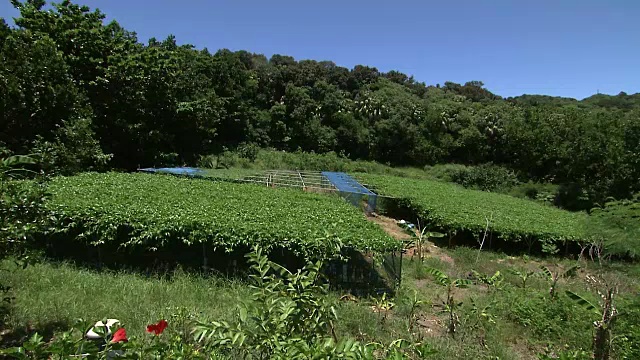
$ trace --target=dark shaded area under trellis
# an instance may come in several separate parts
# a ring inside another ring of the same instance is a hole
[[[241,247],[229,252],[204,244],[196,244],[190,245],[182,243],[168,244],[154,251],[149,251],[142,248],[121,248],[106,243],[96,246],[72,240],[74,236],[67,234],[38,239],[34,242],[33,250],[41,251],[48,260],[73,262],[75,265],[97,270],[129,271],[150,276],[170,276],[176,269],[206,275],[217,275],[245,279],[249,269],[246,255],[252,250],[248,247]],[[324,273],[328,282],[332,289],[349,292],[360,295],[384,292],[393,293],[400,282],[401,272],[401,252],[382,254],[375,256],[350,249],[345,249],[342,255],[344,259],[328,261],[324,263]],[[268,255],[270,260],[284,266],[292,271],[302,268],[306,263],[304,259],[289,250],[281,248],[272,248]]]

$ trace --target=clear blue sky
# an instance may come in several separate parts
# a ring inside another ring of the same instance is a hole
[[[243,50],[270,55],[277,53],[301,59],[328,60],[350,68],[357,64],[374,66],[383,71],[399,70],[429,84],[482,80],[488,89],[502,96],[511,96],[532,93],[583,98],[597,92],[612,94],[640,92],[640,0],[480,0],[430,1],[327,0],[321,1],[293,0],[249,1],[227,0],[76,0],[93,8],[97,7],[107,14],[107,20],[115,19],[126,28],[137,32],[140,40],[144,42],[151,37],[162,39],[173,33],[180,43],[190,43],[199,48]],[[10,18],[17,15],[8,0],[0,0],[0,16]]]

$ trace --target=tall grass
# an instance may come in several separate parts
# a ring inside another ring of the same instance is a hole
[[[338,337],[352,337],[364,342],[388,343],[400,338],[424,341],[438,351],[432,359],[536,359],[535,354],[546,350],[590,348],[592,315],[562,296],[555,300],[549,299],[549,284],[541,278],[532,279],[524,290],[517,278],[507,272],[511,268],[535,270],[544,265],[566,268],[574,264],[576,260],[531,257],[521,258],[483,251],[479,256],[476,249],[460,248],[435,252],[424,261],[405,259],[402,286],[391,300],[395,305],[387,318],[372,310],[374,299],[362,298],[337,303],[338,319],[335,330]],[[251,289],[242,281],[216,277],[206,277],[179,271],[163,276],[152,276],[123,272],[98,272],[77,267],[71,264],[40,263],[23,269],[6,260],[1,266],[4,284],[12,287],[10,294],[15,297],[5,319],[5,329],[42,329],[54,324],[63,328],[77,318],[97,321],[105,317],[119,318],[133,335],[143,333],[146,325],[164,318],[169,319],[171,332],[176,321],[171,315],[182,311],[202,320],[234,320],[240,302],[250,297]],[[640,289],[638,264],[619,264],[604,267],[588,262],[581,262],[582,268],[578,277],[562,280],[559,293],[569,290],[589,296],[584,279],[587,274],[603,272],[615,277],[621,284],[620,309],[627,314],[613,332],[622,336],[615,343],[616,354],[638,354],[637,294]],[[490,275],[499,270],[505,277],[502,290],[490,289],[480,284],[459,290],[455,297],[464,303],[460,310],[461,329],[454,339],[443,330],[442,288],[422,272],[425,267],[437,267],[451,276],[465,277],[472,269]],[[408,332],[411,298],[417,295],[423,304],[415,313],[421,321],[433,324],[430,331],[418,325]],[[479,309],[486,309],[486,314],[476,313],[472,306],[472,299]],[[331,293],[331,297],[336,301],[342,293]]]
[[[29,325],[36,329],[56,323],[61,325],[68,324],[79,318],[96,321],[105,318],[117,318],[122,322],[134,333],[142,333],[147,324],[156,322],[162,318],[170,318],[172,314],[186,311],[205,320],[228,319],[235,309],[239,300],[248,297],[249,289],[239,282],[216,278],[207,278],[178,271],[166,277],[146,277],[142,275],[122,272],[98,272],[77,268],[69,264],[56,264],[42,263],[30,266],[25,269],[17,268],[9,262],[3,263],[5,285],[11,286],[11,293],[14,298],[5,324],[11,328],[20,328]]]

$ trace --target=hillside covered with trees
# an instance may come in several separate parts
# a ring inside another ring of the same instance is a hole
[[[51,172],[68,173],[91,169],[128,169],[158,165],[171,157],[185,164],[195,164],[200,157],[249,144],[289,151],[337,152],[353,159],[365,159],[401,166],[422,166],[443,163],[474,165],[491,163],[509,168],[525,179],[577,186],[594,202],[610,197],[626,198],[640,189],[640,94],[595,95],[581,101],[533,94],[505,99],[487,90],[481,81],[428,85],[398,71],[383,72],[362,64],[348,70],[329,61],[301,60],[284,55],[266,56],[243,51],[197,49],[172,37],[144,41],[115,22],[105,23],[103,13],[66,1],[49,8],[43,0],[11,1],[20,12],[14,27],[0,21],[0,150],[18,154],[40,153]]]

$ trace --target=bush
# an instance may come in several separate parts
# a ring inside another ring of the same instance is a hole
[[[34,146],[32,152],[39,154],[42,167],[49,174],[54,172],[67,175],[89,170],[103,170],[112,157],[112,154],[104,154],[91,128],[91,120],[87,119],[71,119],[73,120],[64,121],[62,126],[54,131],[55,137],[54,141],[45,141],[42,137],[38,137],[34,142]]]
[[[469,171],[469,166],[458,164],[439,164],[431,166],[428,165],[424,167],[424,171],[432,178],[448,182],[453,182],[454,177],[458,174],[464,172]]]
[[[238,148],[238,153],[240,157],[248,160],[251,162],[255,162],[258,156],[260,149],[259,145],[258,145],[254,143],[242,143]]]
[[[452,182],[457,183],[467,188],[485,191],[498,192],[503,192],[518,184],[518,180],[514,172],[503,167],[491,164],[482,164],[482,165],[463,168],[452,172],[451,177]]]
[[[531,181],[525,183],[519,184],[510,189],[508,193],[509,195],[520,198],[524,198],[540,202],[544,204],[551,205],[555,205],[558,194],[559,185],[547,183],[538,183]]]
[[[10,253],[21,252],[32,232],[44,230],[46,186],[45,179],[37,179],[37,181],[18,181],[13,178],[34,174],[23,167],[34,165],[35,161],[27,156],[12,156],[0,159],[0,260]]]

